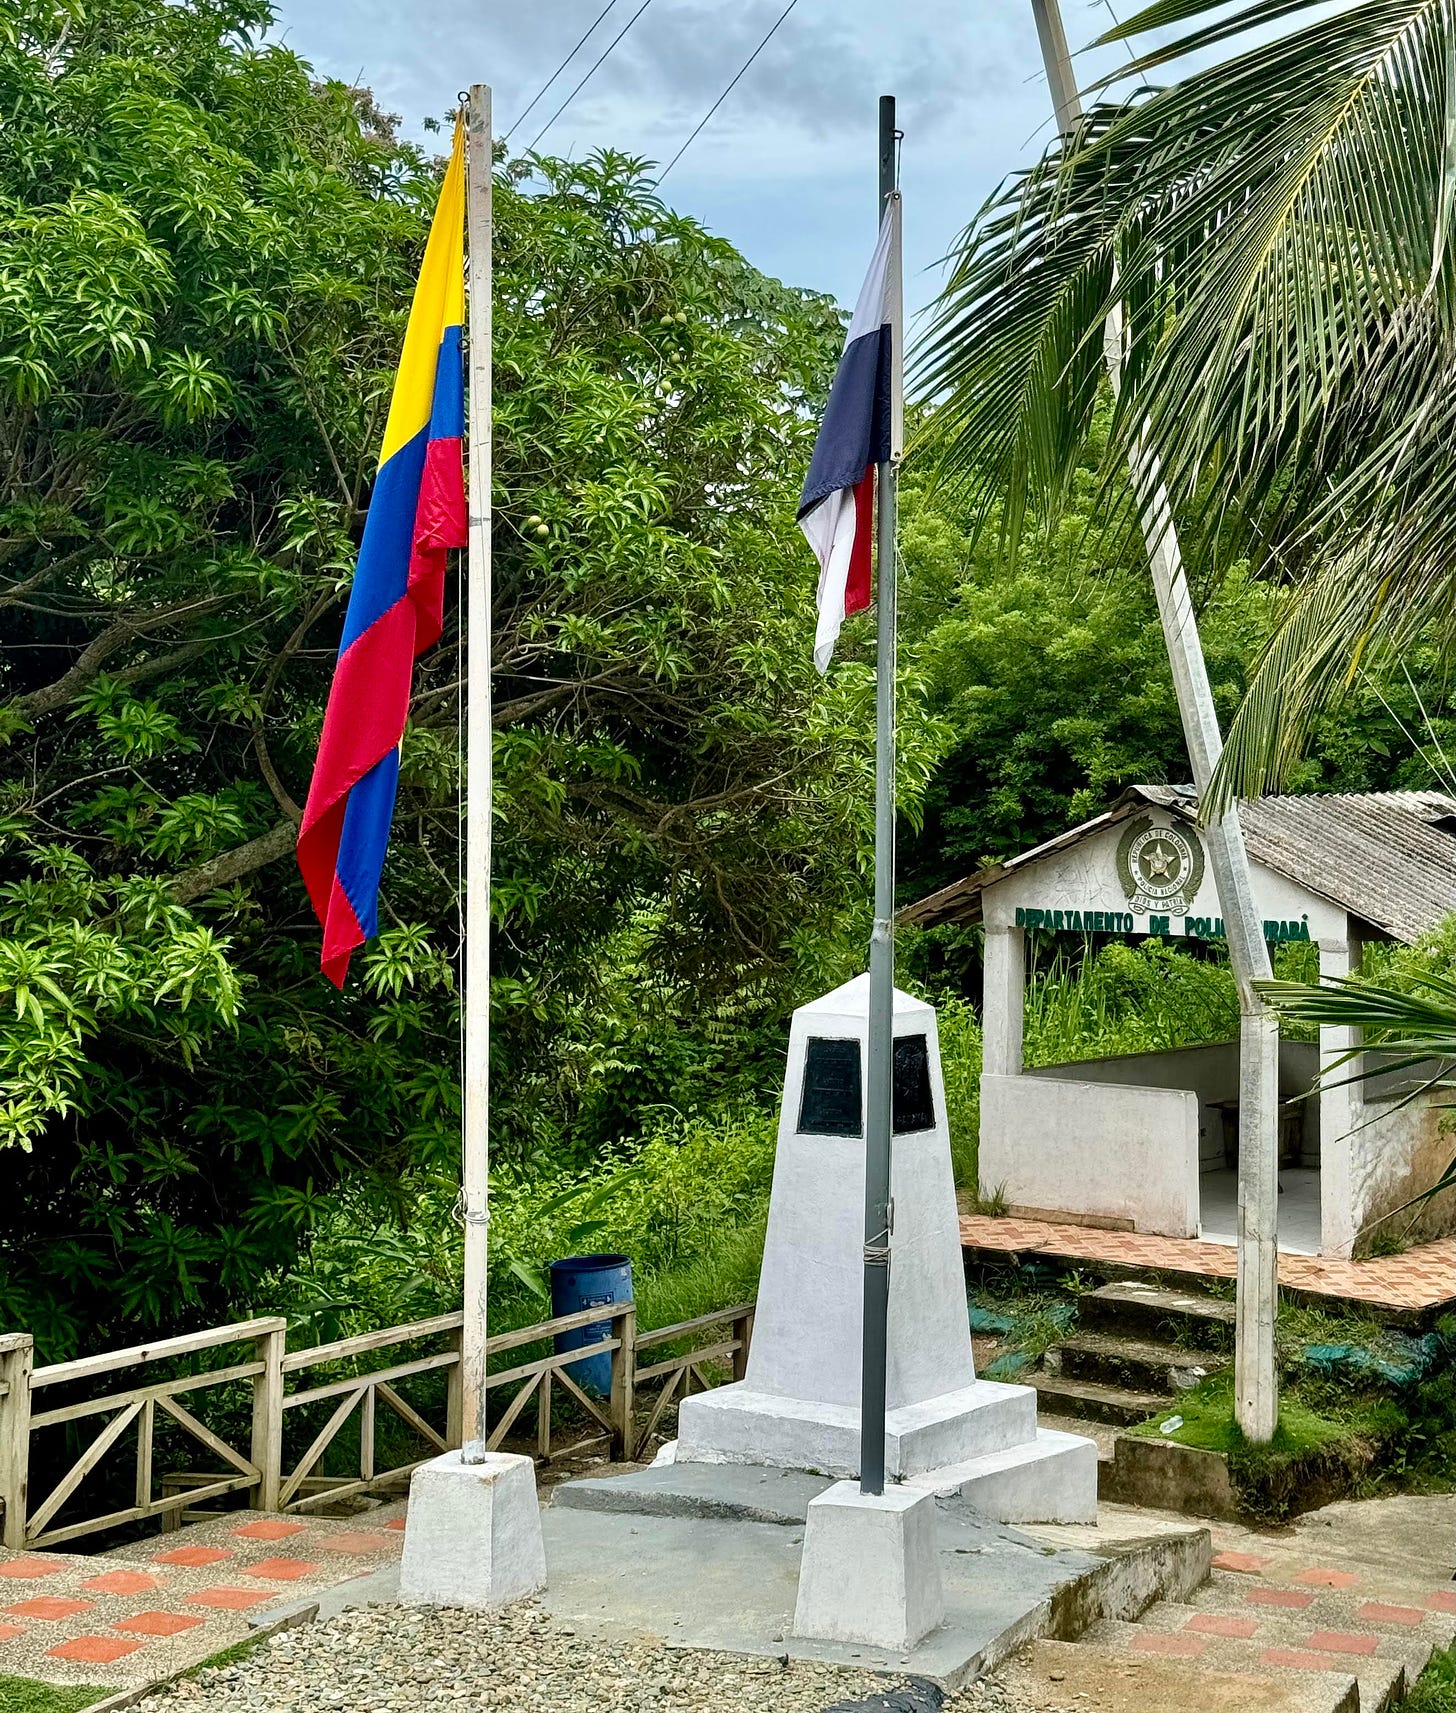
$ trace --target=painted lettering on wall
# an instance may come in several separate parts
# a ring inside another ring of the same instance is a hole
[[[1274,942],[1309,941],[1310,937],[1307,914],[1297,921],[1287,920],[1264,920],[1263,930],[1266,941]]]
[[[1151,937],[1183,937],[1206,941],[1220,941],[1227,938],[1223,917],[1147,915],[1145,928],[1140,928],[1138,920],[1132,913],[1091,910],[1059,910],[1019,905],[1015,911],[1015,926],[1055,933],[1100,934],[1146,934]],[[1264,937],[1268,942],[1310,941],[1308,919],[1306,915],[1298,920],[1265,920],[1263,924]]]
[[[1038,928],[1044,931],[1086,933],[1136,933],[1135,917],[1131,913],[1084,910],[1057,910],[1017,907],[1015,914],[1015,925],[1019,927]]]

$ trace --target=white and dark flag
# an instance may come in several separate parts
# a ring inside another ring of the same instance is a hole
[[[902,317],[900,277],[900,199],[897,193],[888,199],[874,256],[857,302],[817,439],[797,514],[799,523],[820,565],[814,658],[819,671],[826,673],[843,621],[871,605],[876,468],[900,454]]]

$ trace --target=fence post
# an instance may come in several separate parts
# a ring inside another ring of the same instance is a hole
[[[0,1378],[7,1383],[7,1391],[0,1403],[0,1499],[4,1502],[3,1545],[9,1549],[24,1549],[26,1541],[28,1470],[34,1340],[29,1333],[0,1334]]]
[[[263,1369],[254,1379],[250,1461],[260,1470],[260,1480],[251,1492],[251,1508],[264,1511],[278,1511],[281,1501],[283,1405],[283,1359],[286,1341],[286,1321],[280,1317],[256,1341],[256,1360],[262,1361]]]
[[[463,1420],[463,1329],[452,1335],[452,1343],[457,1355],[457,1361],[447,1371],[447,1391],[445,1436],[447,1447],[457,1449],[462,1445]]]
[[[749,1353],[754,1321],[754,1310],[751,1306],[733,1322],[734,1337],[738,1345],[733,1354],[732,1363],[733,1378],[736,1383],[746,1378]]]
[[[629,1304],[616,1316],[619,1345],[612,1353],[612,1369],[610,1415],[614,1430],[614,1450],[621,1461],[630,1461],[634,1454],[635,1369],[636,1363],[636,1304]]]

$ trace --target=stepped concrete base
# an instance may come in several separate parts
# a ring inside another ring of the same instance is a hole
[[[1040,1428],[1034,1440],[986,1456],[907,1477],[905,1486],[944,1497],[957,1493],[984,1516],[1003,1523],[1036,1524],[1096,1523],[1098,1499],[1098,1450],[1092,1439]]]
[[[811,1471],[842,1478],[859,1476],[859,1411],[857,1407],[791,1398],[758,1391],[741,1382],[683,1399],[679,1412],[678,1463],[737,1463]],[[1034,1441],[1036,1430],[1035,1393],[1029,1388],[978,1379],[969,1386],[926,1401],[890,1410],[886,1418],[886,1473],[896,1481],[946,1466],[966,1463]]]
[[[783,1655],[932,1680],[948,1691],[987,1671],[1038,1635],[1073,1633],[1102,1617],[1133,1617],[1160,1596],[1185,1599],[1207,1574],[1210,1550],[1207,1530],[1138,1519],[1136,1536],[1101,1545],[1085,1524],[1068,1529],[1088,1543],[1067,1547],[984,1518],[964,1498],[921,1495],[936,1511],[934,1537],[945,1610],[944,1620],[910,1648],[813,1638],[794,1633],[811,1509],[832,1484],[807,1472],[739,1464],[674,1463],[617,1476],[590,1478],[556,1485],[542,1517],[552,1574],[542,1605],[586,1634],[665,1637],[670,1647],[711,1649],[772,1659]]]
[[[463,1463],[460,1451],[451,1451],[417,1469],[412,1478],[398,1597],[406,1603],[490,1610],[541,1590],[546,1584],[546,1564],[532,1458],[489,1452],[482,1463]]]
[[[843,1480],[816,1497],[808,1505],[793,1628],[796,1637],[868,1645],[906,1652],[939,1627],[946,1613],[936,1538],[936,1501],[933,1494],[892,1485],[879,1495],[863,1494],[855,1483]]]

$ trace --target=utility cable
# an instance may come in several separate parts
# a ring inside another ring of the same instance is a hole
[[[722,92],[684,143],[659,175],[656,182],[659,186],[708,123],[775,34],[780,26],[797,5],[798,0],[791,0],[744,64]]]
[[[532,141],[527,152],[533,152],[542,138],[613,51],[652,2],[652,0],[641,0],[641,3],[617,35],[599,57]]]
[[[508,143],[510,137],[571,62],[591,35],[616,4],[618,0],[609,0],[598,15],[505,133],[503,141]]]

